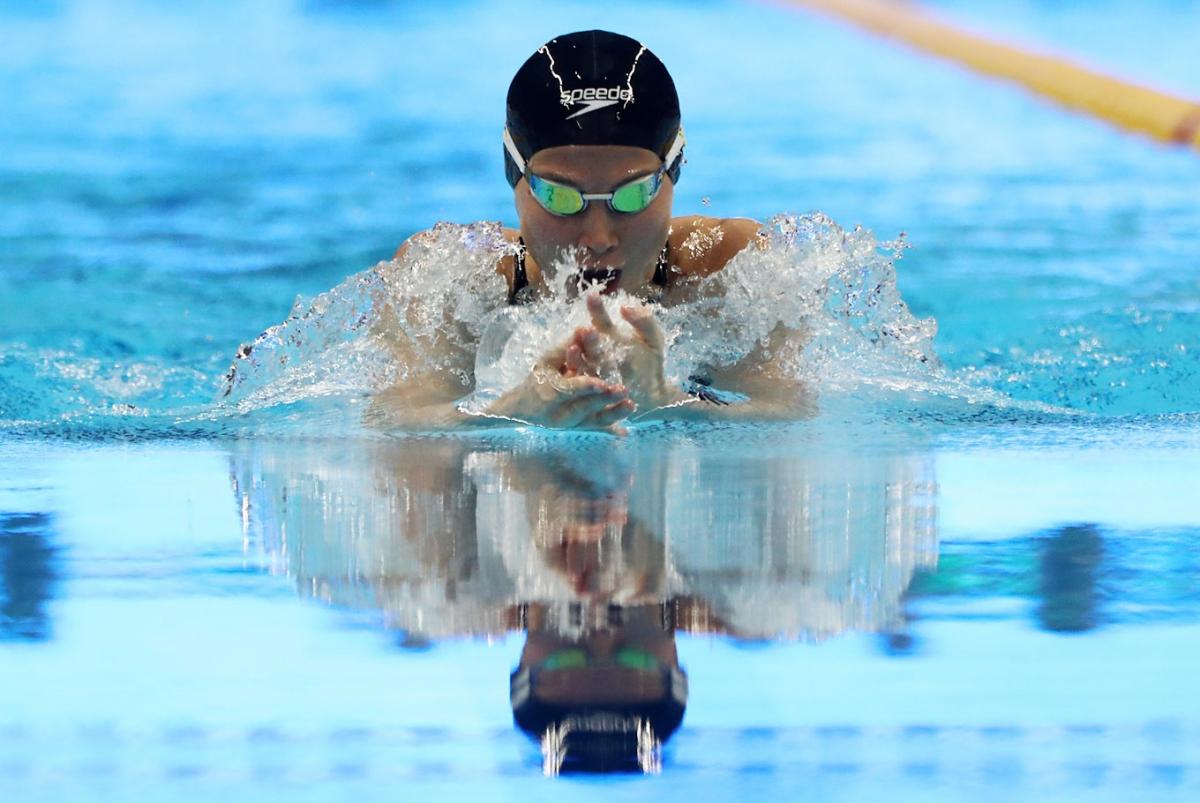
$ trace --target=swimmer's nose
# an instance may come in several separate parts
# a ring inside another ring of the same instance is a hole
[[[608,212],[603,203],[597,203],[593,202],[583,214],[582,224],[583,228],[576,242],[580,248],[585,249],[593,255],[600,256],[616,248],[619,241]]]

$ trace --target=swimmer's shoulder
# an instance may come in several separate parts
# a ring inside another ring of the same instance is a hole
[[[749,218],[718,218],[696,215],[673,218],[668,239],[668,247],[672,266],[685,276],[707,276],[722,270],[734,256],[750,246],[766,248],[767,237],[760,222]]]
[[[501,256],[496,265],[496,272],[504,277],[510,288],[512,287],[514,273],[516,266],[515,252],[506,253]],[[392,261],[399,261],[404,258],[411,244],[425,238],[434,237],[432,228],[415,233],[399,246],[392,257]],[[516,229],[503,227],[499,230],[505,241],[514,245],[520,241],[520,232]]]

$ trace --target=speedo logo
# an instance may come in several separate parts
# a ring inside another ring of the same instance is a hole
[[[610,106],[620,102],[631,102],[634,94],[630,88],[623,88],[615,87],[589,87],[560,92],[560,100],[563,105],[569,107],[584,103],[584,108],[569,115],[566,119],[572,119],[602,108]]]

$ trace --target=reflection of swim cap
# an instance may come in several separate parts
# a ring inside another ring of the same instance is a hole
[[[624,145],[648,149],[661,157],[673,182],[677,182],[682,159],[683,142],[678,98],[673,81],[661,61],[636,40],[614,33],[595,30],[558,36],[540,48],[519,68],[508,89],[505,140],[506,178],[514,188],[524,172],[525,162],[541,149],[566,145]]]
[[[538,689],[538,669],[520,668],[510,676],[510,698],[515,724],[531,737],[541,742],[544,759],[550,759],[548,747],[556,753],[551,772],[605,772],[641,770],[653,771],[648,764],[680,725],[686,709],[688,686],[687,675],[678,666],[663,669],[660,694],[653,698],[626,702],[556,702],[542,699]],[[547,738],[558,743],[552,746],[547,745]]]

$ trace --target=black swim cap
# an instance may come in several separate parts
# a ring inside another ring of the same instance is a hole
[[[677,182],[682,160],[683,141],[678,98],[673,81],[661,61],[636,40],[610,32],[595,30],[562,35],[545,44],[520,67],[508,89],[505,140],[506,178],[514,188],[524,173],[525,164],[538,150],[565,145],[626,145],[648,149],[661,157],[673,182]]]

